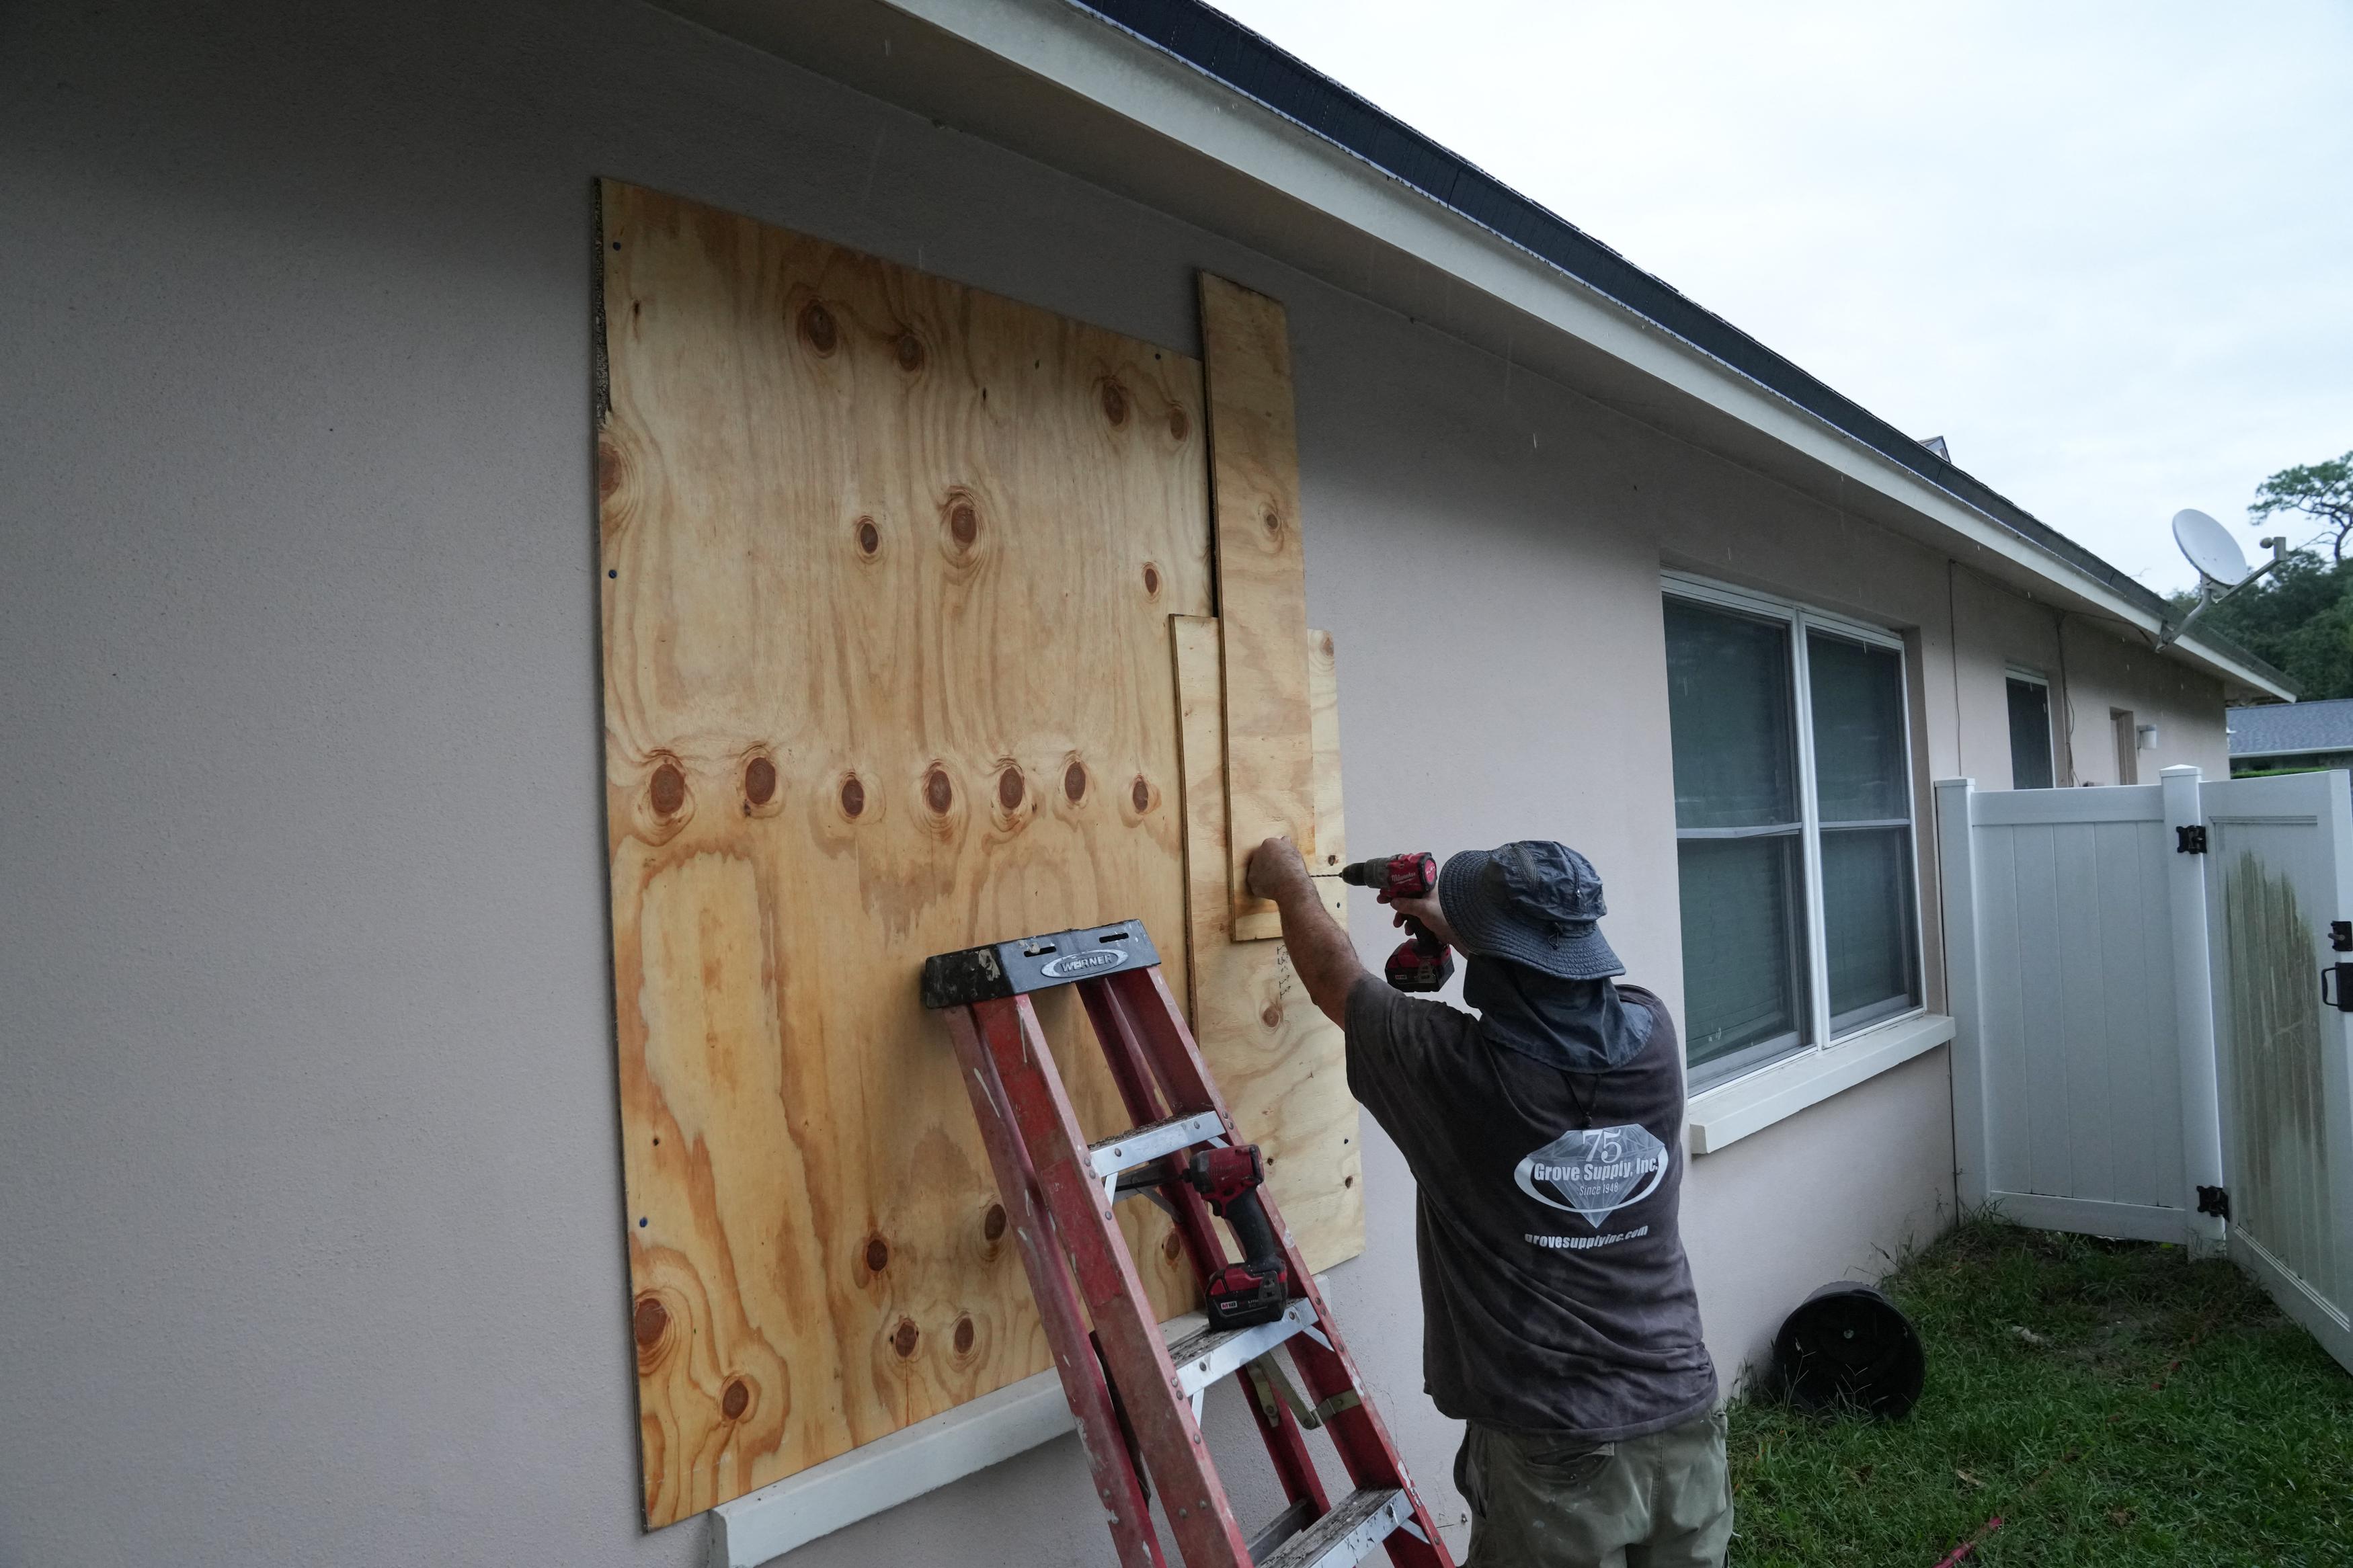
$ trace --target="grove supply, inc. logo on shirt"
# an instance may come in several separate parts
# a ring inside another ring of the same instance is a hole
[[[1093,952],[1076,953],[1052,959],[1040,966],[1040,973],[1048,978],[1065,979],[1079,977],[1095,972],[1120,967],[1125,961],[1127,954],[1117,950],[1098,950]]]
[[[1569,1130],[1524,1158],[1515,1169],[1515,1182],[1526,1194],[1554,1208],[1577,1214],[1597,1229],[1614,1210],[1642,1200],[1659,1186],[1667,1169],[1668,1151],[1657,1138],[1640,1125],[1620,1125],[1604,1128]]]

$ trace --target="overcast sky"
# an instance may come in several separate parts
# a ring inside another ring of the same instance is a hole
[[[2353,449],[2353,4],[1747,4],[1566,0],[1216,0],[1243,22],[1589,233],[1910,434],[1946,437],[1958,465],[2160,591],[2189,584],[2167,523],[2185,505],[2216,514],[2256,553],[2243,510],[2265,475]]]

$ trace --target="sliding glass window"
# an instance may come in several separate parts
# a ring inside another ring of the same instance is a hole
[[[1904,658],[1901,643],[1885,634],[1759,598],[1678,583],[1665,606],[1685,977],[1686,1051],[1694,1088],[1704,1087],[1920,1006],[1920,963]]]

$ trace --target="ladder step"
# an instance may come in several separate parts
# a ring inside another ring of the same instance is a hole
[[[1265,1562],[1273,1551],[1293,1538],[1314,1521],[1315,1506],[1312,1499],[1303,1498],[1286,1508],[1250,1540],[1247,1549],[1250,1562],[1254,1564]]]
[[[1088,1145],[1088,1156],[1093,1174],[1100,1181],[1198,1143],[1224,1140],[1225,1126],[1216,1111],[1208,1110],[1158,1121]]]
[[[1352,1568],[1394,1531],[1412,1519],[1412,1505],[1401,1489],[1369,1487],[1358,1489],[1339,1502],[1333,1510],[1258,1563],[1257,1568]]]
[[[1169,1345],[1168,1352],[1186,1397],[1191,1397],[1312,1326],[1317,1321],[1314,1306],[1305,1299],[1290,1300],[1282,1316],[1271,1321],[1235,1330],[1203,1329]]]
[[[1369,1487],[1356,1489],[1327,1513],[1278,1548],[1271,1555],[1257,1560],[1257,1568],[1352,1568],[1398,1527],[1412,1518],[1412,1506],[1402,1489]]]

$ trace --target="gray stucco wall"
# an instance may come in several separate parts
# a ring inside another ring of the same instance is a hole
[[[1943,563],[1878,542],[1887,575],[1827,564],[1853,542],[1836,515],[1240,248],[622,0],[455,6],[10,7],[0,15],[0,1180],[16,1243],[0,1278],[0,1563],[691,1563],[701,1524],[641,1536],[616,1144],[587,387],[590,177],[602,173],[673,190],[1188,350],[1195,267],[1216,268],[1288,301],[1297,357],[1313,619],[1338,637],[1352,843],[1361,851],[1556,835],[1587,847],[1611,879],[1612,936],[1639,979],[1681,994],[1657,573],[1663,559],[1837,601],[1916,630],[1926,767],[1947,769],[1957,724]],[[1941,1051],[1694,1166],[1686,1213],[1714,1348],[1729,1375],[1802,1290],[1934,1228],[1950,1198],[1949,1100]],[[1075,1447],[1064,1441],[808,1549],[808,1564],[1110,1560]],[[1436,1509],[1460,1513],[1446,1477],[1456,1430],[1420,1398],[1409,1182],[1393,1149],[1366,1125],[1367,1252],[1333,1276],[1334,1302]],[[1384,750],[1388,695],[1433,674],[1447,683],[1438,744]],[[1376,953],[1387,929],[1366,904],[1357,928]],[[1398,624],[1410,583],[1429,613]]]

